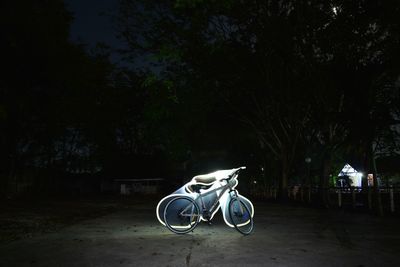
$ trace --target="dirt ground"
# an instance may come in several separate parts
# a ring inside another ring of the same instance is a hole
[[[264,203],[255,203],[255,228],[253,234],[245,237],[224,224],[221,213],[216,215],[212,225],[200,224],[191,234],[177,235],[158,223],[155,214],[156,201],[151,202],[123,205],[107,214],[94,218],[80,221],[51,233],[42,233],[18,240],[0,244],[0,266],[381,266],[400,266],[400,233],[399,220],[395,218],[380,218],[365,214],[354,214],[344,211],[328,211],[305,207]]]

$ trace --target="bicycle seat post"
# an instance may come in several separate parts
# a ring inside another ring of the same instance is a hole
[[[203,216],[203,218],[205,218],[210,224],[210,217],[211,217],[209,213],[209,211],[205,205],[203,198],[200,192],[199,191],[199,196],[201,204],[201,210],[202,210],[201,212]]]
[[[202,196],[200,192],[200,190],[196,193],[198,193],[198,196],[200,199],[202,212],[206,209],[205,206]]]

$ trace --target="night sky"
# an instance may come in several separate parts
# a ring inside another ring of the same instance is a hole
[[[73,42],[87,44],[89,49],[94,48],[98,42],[103,43],[109,46],[114,50],[123,46],[122,42],[116,38],[114,26],[112,20],[112,16],[116,14],[118,7],[118,0],[87,0],[83,1],[75,0],[65,0],[67,9],[73,13],[73,20],[70,31],[70,37]],[[119,57],[117,53],[113,52],[111,58],[111,60],[115,63],[119,61]]]

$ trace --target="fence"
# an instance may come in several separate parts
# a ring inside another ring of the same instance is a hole
[[[327,191],[327,200],[330,206],[341,208],[364,209],[373,209],[374,201],[374,187],[334,187],[324,188],[313,186],[293,186],[288,189],[287,195],[290,201],[312,204],[320,203],[322,190]],[[384,211],[392,213],[399,212],[400,210],[400,187],[391,186],[389,187],[380,187],[379,190],[381,196],[382,204]],[[280,190],[276,187],[267,187],[260,189],[253,189],[252,192],[253,197],[264,199],[277,199]]]

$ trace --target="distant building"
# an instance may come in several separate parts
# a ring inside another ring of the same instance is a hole
[[[345,164],[345,165],[342,169],[338,175],[338,179],[337,184],[340,187],[350,187],[348,186],[357,187],[361,187],[362,185],[362,178],[363,174],[354,169],[353,167],[348,164]]]
[[[115,179],[114,181],[117,185],[120,194],[123,195],[146,194],[155,194],[159,193],[161,187],[161,183],[165,180],[161,178],[154,178],[152,179]]]

